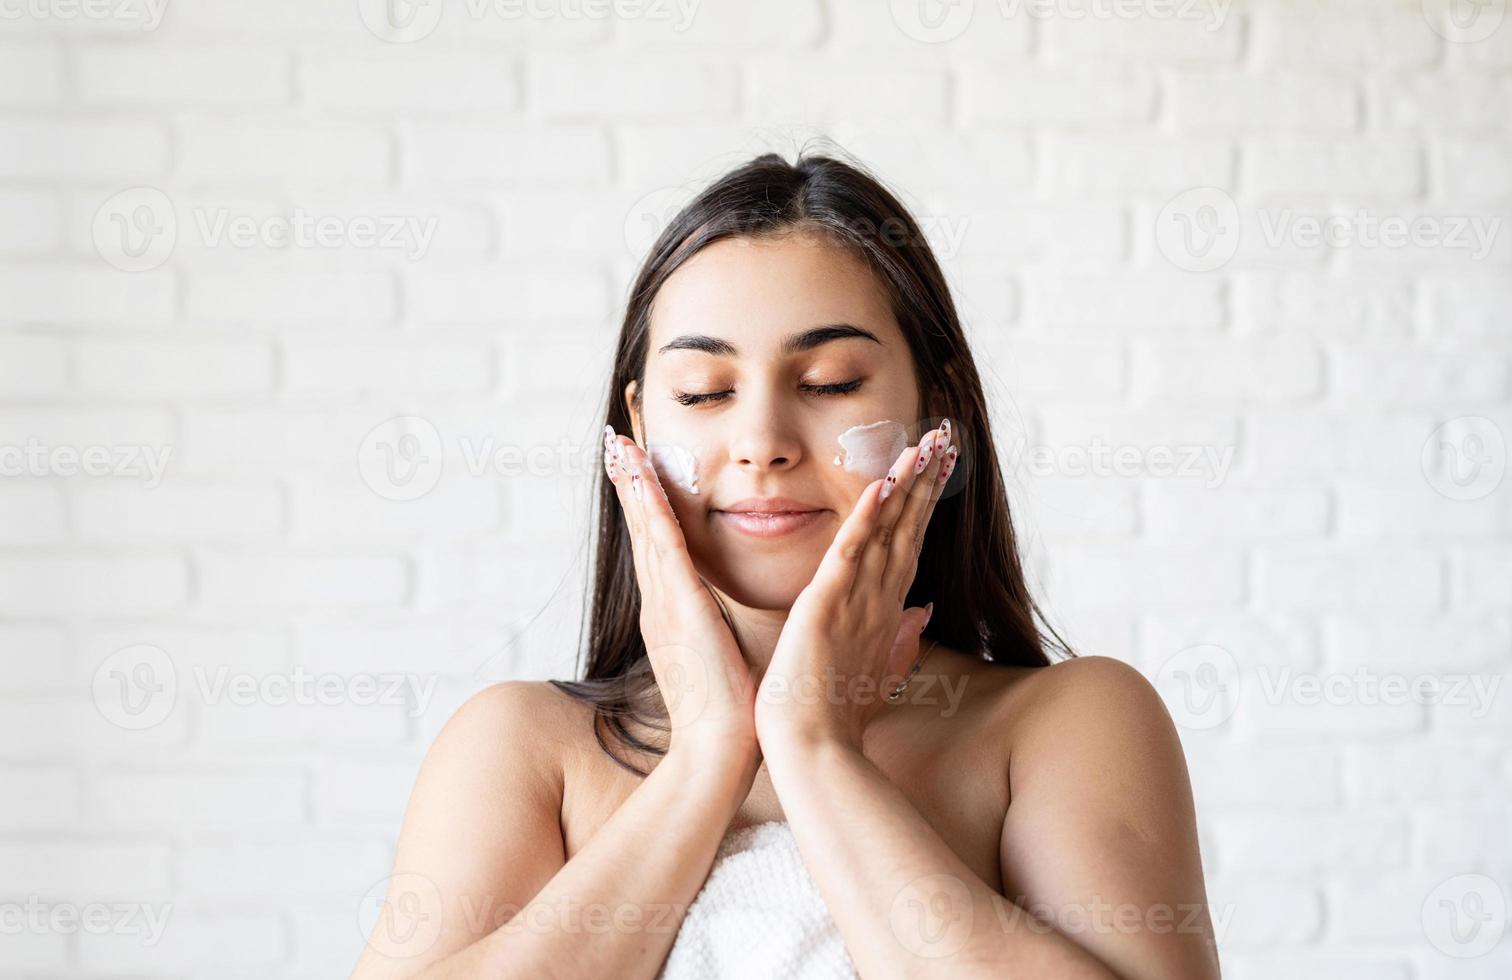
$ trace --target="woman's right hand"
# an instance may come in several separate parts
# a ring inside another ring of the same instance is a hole
[[[705,753],[725,758],[732,752],[745,762],[759,751],[754,722],[755,686],[753,677],[709,587],[695,570],[679,523],[648,455],[630,438],[616,435],[611,426],[604,426],[605,467],[617,493],[631,538],[635,572],[640,591],[640,627],[650,663],[668,710],[671,729],[671,751]]]

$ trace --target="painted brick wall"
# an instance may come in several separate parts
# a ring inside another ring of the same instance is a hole
[[[1227,977],[1483,979],[1511,975],[1512,834],[1512,480],[1504,479],[1512,420],[1512,49],[1505,0],[1219,3],[1215,0],[845,0],[371,3],[360,0],[15,0],[0,4],[0,761],[0,975],[330,978],[353,964],[419,759],[441,723],[468,694],[499,679],[570,676],[610,340],[640,249],[699,184],[753,154],[827,136],[871,166],[913,206],[948,269],[993,401],[999,446],[1042,595],[1080,650],[1129,660],[1162,689],[1187,745]]]

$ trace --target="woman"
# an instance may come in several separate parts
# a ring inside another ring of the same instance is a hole
[[[657,240],[635,282],[618,342],[608,408],[587,675],[581,682],[504,682],[475,695],[448,722],[427,756],[405,816],[388,891],[354,977],[1005,976],[1144,979],[1218,977],[1186,768],[1176,732],[1154,689],[1133,669],[1107,657],[1075,657],[1041,622],[1024,582],[979,380],[943,276],[917,225],[900,203],[860,167],[821,155],[790,163],[768,153],[723,176],[686,207]]]

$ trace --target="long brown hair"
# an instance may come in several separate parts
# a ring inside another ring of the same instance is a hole
[[[632,285],[618,339],[603,420],[621,434],[632,430],[623,395],[630,380],[643,392],[652,304],[661,286],[686,261],[709,244],[735,236],[767,236],[810,230],[822,232],[865,259],[890,297],[892,311],[913,354],[925,417],[948,417],[963,453],[932,517],[906,606],[937,600],[929,627],[930,638],[993,663],[1020,666],[1048,666],[1050,649],[1069,657],[1076,655],[1048,623],[1027,589],[1003,482],[997,462],[982,385],[942,272],[917,223],[895,196],[858,163],[802,151],[791,165],[775,152],[761,155],[719,177],[676,215],[653,244]],[[666,749],[636,737],[626,722],[667,732],[665,709],[639,631],[640,599],[628,531],[614,487],[600,467],[595,555],[585,671],[581,680],[550,682],[572,697],[592,706],[597,744],[621,766],[643,776],[645,771],[619,757],[607,739],[656,756]]]

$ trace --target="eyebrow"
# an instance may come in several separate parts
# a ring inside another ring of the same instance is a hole
[[[783,354],[788,355],[810,350],[829,342],[842,339],[855,338],[865,339],[881,345],[879,338],[872,332],[852,324],[836,323],[813,328],[785,337],[780,348]],[[664,353],[674,350],[695,350],[718,356],[739,357],[739,350],[726,339],[700,334],[685,334],[677,337],[658,349],[658,353]]]

